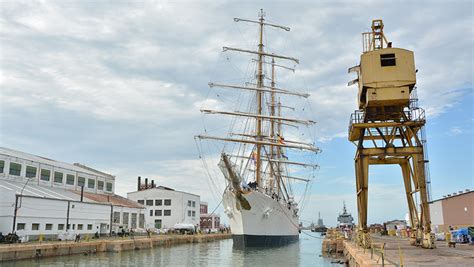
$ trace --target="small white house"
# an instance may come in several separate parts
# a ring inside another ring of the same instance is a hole
[[[146,228],[155,229],[168,229],[177,224],[191,224],[195,226],[199,226],[200,220],[200,196],[193,194],[172,189],[167,187],[160,186],[156,187],[154,186],[141,187],[139,183],[138,191],[128,193],[127,198],[145,206],[146,210],[145,220],[146,222]]]

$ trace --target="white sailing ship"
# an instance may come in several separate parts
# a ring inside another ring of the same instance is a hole
[[[233,116],[237,119],[243,119],[245,126],[239,134],[230,132],[229,136],[221,137],[204,134],[196,136],[199,140],[215,140],[233,143],[232,149],[225,147],[221,153],[218,165],[226,180],[226,186],[222,200],[224,212],[228,216],[234,243],[234,247],[262,247],[284,245],[297,241],[299,237],[299,208],[292,190],[292,183],[310,182],[310,178],[292,176],[289,171],[300,168],[306,168],[314,171],[318,166],[312,162],[293,160],[289,158],[302,152],[306,155],[315,156],[320,150],[311,142],[306,142],[299,140],[287,140],[284,136],[286,127],[297,128],[302,125],[309,127],[315,123],[314,121],[295,118],[283,117],[282,108],[292,108],[282,105],[280,95],[284,95],[301,98],[308,98],[309,94],[294,91],[277,87],[275,78],[276,68],[295,70],[282,64],[277,64],[276,61],[291,61],[299,64],[298,59],[264,51],[264,28],[269,27],[289,31],[291,28],[266,22],[262,10],[258,20],[252,20],[235,18],[234,22],[244,22],[256,24],[259,28],[258,51],[227,47],[223,47],[224,51],[241,52],[257,58],[251,58],[256,64],[255,82],[244,86],[212,83],[208,86],[234,90],[243,90],[249,92],[249,106],[248,111],[232,111],[201,109],[202,113]],[[266,77],[264,70],[265,65],[271,68],[271,77]],[[295,156],[296,160],[302,157]]]

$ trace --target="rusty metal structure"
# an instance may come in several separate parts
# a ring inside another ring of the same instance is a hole
[[[348,139],[356,145],[355,165],[358,218],[357,240],[360,246],[367,248],[371,247],[371,238],[367,226],[369,165],[377,165],[396,164],[401,166],[412,229],[410,236],[410,244],[434,249],[434,235],[431,231],[429,204],[429,186],[427,186],[425,143],[423,129],[426,121],[424,110],[418,107],[416,93],[416,72],[413,52],[405,49],[391,47],[392,43],[387,41],[383,31],[384,26],[382,20],[378,19],[372,21],[372,31],[363,33],[363,52],[360,58],[360,64],[348,69],[349,73],[353,72],[357,73],[358,78],[352,81],[347,85],[358,84],[358,101],[359,109],[351,115]]]

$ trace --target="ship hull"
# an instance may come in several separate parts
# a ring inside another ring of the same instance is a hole
[[[258,191],[250,191],[241,195],[249,205],[251,209],[243,209],[241,202],[232,191],[226,190],[223,196],[224,211],[228,217],[232,234],[234,248],[259,247],[264,247],[283,246],[298,241],[299,237],[299,233],[298,218],[295,214],[291,206],[281,201],[278,201]]]

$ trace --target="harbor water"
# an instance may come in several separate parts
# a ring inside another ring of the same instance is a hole
[[[126,251],[118,253],[99,253],[91,255],[76,255],[10,262],[0,263],[0,266],[8,267],[13,266],[17,267],[24,266],[85,266],[177,266],[343,266],[339,264],[332,264],[330,259],[320,258],[322,238],[316,233],[306,232],[301,234],[299,242],[287,246],[275,248],[239,250],[233,248],[232,239],[223,240],[206,243],[183,244],[166,247],[160,247],[149,249],[130,251]]]

